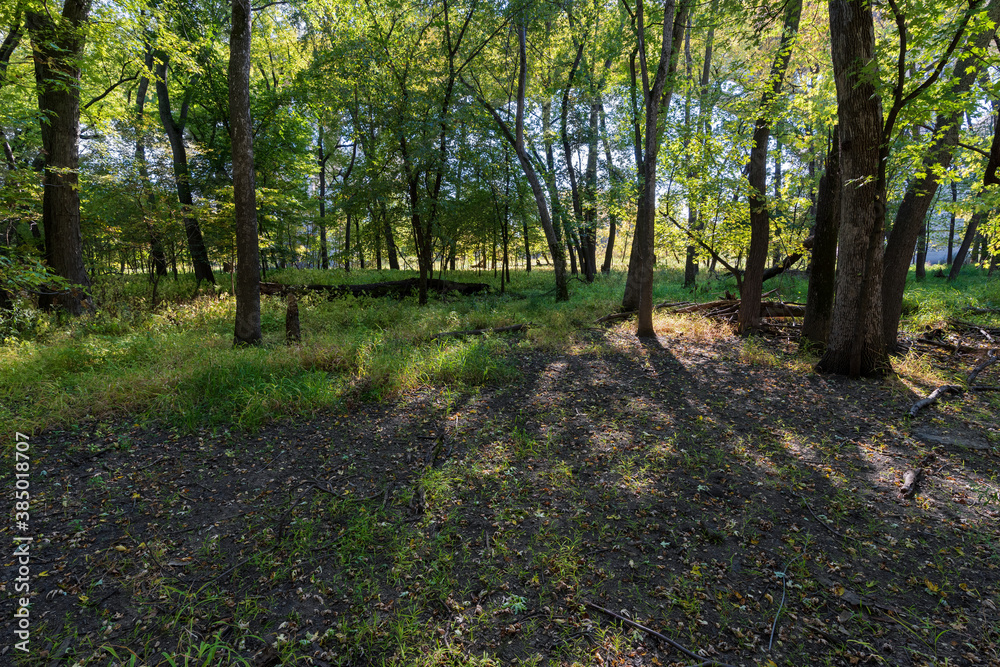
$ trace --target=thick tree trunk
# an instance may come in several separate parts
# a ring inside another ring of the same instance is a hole
[[[824,348],[827,342],[832,318],[835,290],[837,245],[841,211],[840,202],[842,182],[840,168],[840,143],[839,130],[835,125],[826,159],[825,173],[820,179],[814,231],[814,236],[805,314],[802,331],[802,339]]]
[[[770,218],[767,199],[765,195],[766,179],[766,164],[772,111],[771,107],[780,92],[798,30],[802,4],[800,0],[789,0],[785,7],[782,36],[771,69],[767,87],[762,96],[759,115],[756,122],[749,162],[749,200],[751,237],[741,294],[741,302],[737,325],[738,333],[745,334],[759,327],[760,320],[759,314],[764,270],[766,265],[769,242]]]
[[[260,265],[255,190],[253,147],[253,130],[251,122],[249,85],[251,62],[251,23],[252,13],[250,0],[232,0],[232,29],[230,41],[230,59],[228,71],[230,119],[232,145],[237,265],[236,288],[235,345],[259,345],[262,340],[260,306]]]
[[[874,23],[870,4],[848,0],[830,0],[831,49],[836,81],[841,138],[841,156],[842,182],[852,184],[841,191],[841,221],[834,312],[827,350],[818,364],[818,370],[845,375],[882,375],[890,366],[884,343],[881,294],[883,224],[884,220],[884,183],[879,177],[880,150],[883,133],[883,118],[881,100],[876,87]]]
[[[169,57],[161,53],[155,69],[159,116],[171,146],[174,178],[179,201],[181,205],[188,246],[197,281],[205,280],[214,284],[214,278],[200,226],[193,213],[193,202],[183,129],[189,105],[189,98],[183,102],[179,121],[175,120],[171,108],[169,93],[166,81]]]
[[[948,170],[959,139],[959,131],[964,108],[956,104],[951,111],[938,115],[931,144],[918,171],[922,176],[911,181],[896,215],[885,249],[882,285],[882,301],[884,312],[883,335],[886,345],[895,348],[906,280],[917,237],[924,225],[928,210],[939,186],[940,175]],[[955,66],[950,94],[960,96],[967,92],[978,76],[982,52],[990,43],[996,33],[996,25],[1000,18],[1000,0],[992,0],[987,9],[989,27],[970,38]]]
[[[92,305],[88,293],[91,283],[83,262],[80,212],[78,166],[79,158],[80,71],[78,61],[84,47],[85,37],[83,26],[88,18],[91,3],[86,0],[65,0],[61,16],[55,17],[48,13],[28,13],[27,25],[32,41],[43,150],[45,155],[43,209],[43,226],[45,237],[45,259],[56,273],[81,288],[59,296],[57,302],[75,316]],[[43,298],[42,305],[49,306],[56,302]]]

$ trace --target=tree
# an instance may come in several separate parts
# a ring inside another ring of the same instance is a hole
[[[651,86],[649,81],[645,29],[645,16],[643,0],[636,0],[635,20],[645,113],[644,146],[635,146],[638,166],[638,202],[633,243],[635,262],[634,282],[638,296],[638,321],[636,335],[640,337],[653,337],[652,304],[654,233],[657,201],[656,192],[657,158],[660,146],[660,132],[661,114],[668,110],[672,91],[672,82],[667,86],[668,75],[675,69],[689,4],[689,0],[680,0],[678,8],[676,0],[664,0],[663,9],[661,47],[658,65]],[[630,262],[630,277],[633,274]]]
[[[765,195],[766,163],[774,103],[780,93],[797,33],[802,7],[802,0],[786,0],[782,34],[761,101],[759,114],[756,120],[752,148],[750,153],[748,179],[749,186],[751,238],[743,281],[737,327],[739,332],[744,334],[758,327],[763,277],[768,250],[770,227],[770,217],[767,199]]]
[[[161,49],[156,55],[155,71],[157,100],[160,119],[169,140],[172,154],[174,179],[178,198],[183,214],[183,222],[196,279],[200,281],[205,280],[214,284],[214,277],[201,229],[193,210],[194,203],[192,195],[191,182],[184,131],[197,78],[189,82],[180,110],[179,117],[175,118],[172,111],[168,81],[168,72],[170,68],[170,55]]]
[[[870,4],[856,0],[829,0],[831,46],[836,84],[840,127],[840,154],[843,188],[841,194],[841,224],[833,320],[827,348],[818,365],[818,370],[845,375],[880,375],[890,366],[884,343],[881,296],[882,241],[885,199],[884,183],[879,178],[883,123],[881,98],[877,88],[874,23]]]
[[[843,184],[840,171],[840,141],[838,127],[832,131],[823,174],[819,182],[812,254],[805,312],[802,328],[802,341],[825,348],[830,330],[834,303],[838,238],[841,212],[840,201]]]
[[[917,176],[909,183],[897,213],[886,245],[882,297],[884,309],[884,339],[890,348],[895,347],[907,274],[917,236],[924,227],[928,211],[944,174],[949,168],[958,143],[963,113],[967,108],[962,99],[979,76],[982,60],[981,55],[993,39],[1000,16],[1000,0],[992,0],[984,12],[984,23],[963,50],[955,65],[948,92],[953,99],[945,100],[942,106],[947,110],[937,115],[930,145],[923,157]],[[906,43],[901,41],[901,58],[905,57]]]
[[[496,109],[479,93],[478,98],[483,107],[490,113],[504,137],[514,149],[524,174],[530,185],[553,262],[556,290],[556,301],[567,301],[569,298],[563,247],[557,235],[541,183],[525,145],[524,133],[525,100],[527,84],[527,48],[526,25],[522,24],[516,27],[518,38],[518,76],[515,119],[515,127],[513,132]]]
[[[232,165],[234,192],[237,261],[236,270],[236,307],[234,344],[239,345],[259,345],[262,341],[260,306],[260,267],[253,152],[253,130],[250,113],[251,23],[252,13],[250,0],[232,0],[232,27],[230,41],[230,62],[228,67],[230,122],[232,145]]]
[[[45,157],[44,173],[43,226],[45,238],[45,259],[57,275],[80,287],[83,291],[74,289],[60,295],[57,302],[74,315],[80,314],[85,306],[90,306],[90,297],[86,292],[91,283],[83,262],[79,190],[80,78],[81,72],[78,60],[85,45],[85,25],[90,11],[90,0],[65,0],[61,15],[54,15],[45,4],[42,11],[28,12],[26,24],[32,40],[43,149]],[[50,303],[46,296],[42,303]]]

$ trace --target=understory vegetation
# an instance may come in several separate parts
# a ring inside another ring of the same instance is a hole
[[[656,310],[657,339],[636,339],[627,321],[603,326],[594,321],[616,310],[625,277],[616,273],[590,284],[571,282],[571,301],[553,305],[546,271],[516,275],[504,294],[417,300],[299,298],[302,343],[285,344],[285,299],[264,296],[262,347],[232,349],[233,300],[224,287],[193,297],[194,280],[163,281],[154,310],[144,281],[115,275],[97,284],[102,306],[95,315],[66,320],[17,306],[0,347],[0,419],[31,439],[33,560],[31,652],[9,654],[17,665],[699,665],[611,612],[677,642],[706,660],[735,665],[992,664],[1000,660],[1000,540],[998,393],[966,392],[906,417],[912,403],[942,384],[960,384],[990,346],[961,339],[952,322],[974,323],[986,332],[1000,326],[999,305],[1000,284],[973,271],[952,285],[931,278],[908,287],[902,340],[913,343],[893,359],[894,373],[881,380],[850,380],[814,373],[815,358],[788,336],[735,337],[728,325],[702,316]],[[658,271],[656,302],[711,301],[733,286],[720,278],[694,291],[680,289],[680,272]],[[289,284],[364,282],[409,277],[412,273],[286,271],[268,277]],[[806,280],[789,274],[773,282],[769,299],[802,302]],[[430,339],[435,333],[531,323],[526,333]],[[904,473],[918,467],[926,474],[913,498],[898,495]],[[997,385],[995,365],[981,372],[979,385]],[[490,271],[458,278],[500,285]],[[957,349],[917,348],[924,337]]]

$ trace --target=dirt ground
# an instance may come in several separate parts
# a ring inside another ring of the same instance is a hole
[[[0,663],[31,665],[164,664],[173,655],[177,664],[328,665],[430,664],[691,665],[713,660],[732,665],[1000,665],[1000,438],[995,395],[966,393],[905,416],[918,394],[900,380],[862,381],[820,376],[781,342],[700,341],[672,334],[644,344],[616,328],[591,334],[571,353],[538,352],[512,342],[509,360],[520,377],[514,384],[473,389],[427,388],[389,404],[350,403],[336,413],[276,422],[253,434],[210,428],[194,434],[119,417],[32,437],[31,643],[27,655],[6,641]],[[7,552],[1,632],[13,638],[12,589],[18,563]],[[926,473],[912,499],[898,493],[907,469]],[[699,657],[685,656],[654,633],[678,643]]]

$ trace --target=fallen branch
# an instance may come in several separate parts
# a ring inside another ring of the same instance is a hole
[[[909,499],[915,495],[918,484],[924,475],[924,467],[908,470],[904,475],[904,482],[899,491],[900,497]]]
[[[978,374],[990,366],[999,362],[1000,362],[1000,356],[996,356],[992,351],[988,355],[987,359],[978,365],[972,370],[967,378],[967,385],[971,388]]]
[[[961,395],[964,391],[962,387],[955,385],[944,385],[934,390],[931,394],[913,404],[909,410],[909,417],[915,417],[920,410],[936,402],[942,395],[950,394]]]
[[[429,340],[434,340],[449,337],[460,337],[478,335],[484,335],[488,333],[512,333],[526,331],[533,324],[527,323],[501,327],[466,330],[443,332],[432,335]]]
[[[966,313],[967,312],[975,314],[1000,314],[1000,308],[986,308],[968,307],[964,309]]]
[[[583,604],[587,607],[603,613],[618,620],[630,626],[640,630],[666,643],[691,658],[701,661],[698,665],[716,665],[719,667],[734,667],[726,663],[699,655],[687,649],[677,642],[656,631],[591,602],[584,600]]]
[[[410,278],[404,280],[352,285],[321,285],[317,284],[299,285],[289,285],[264,281],[260,285],[261,294],[286,294],[292,292],[325,292],[329,298],[352,296],[358,297],[362,296],[379,297],[391,296],[397,298],[404,298],[419,290],[420,282],[418,278]],[[427,290],[443,294],[456,292],[464,296],[472,295],[488,291],[490,285],[483,283],[464,283],[433,278],[427,280]]]
[[[922,337],[915,340],[916,343],[926,344],[930,346],[948,350],[954,353],[968,352],[975,353],[986,351],[987,348],[974,347],[961,344],[956,344],[946,343]]]

